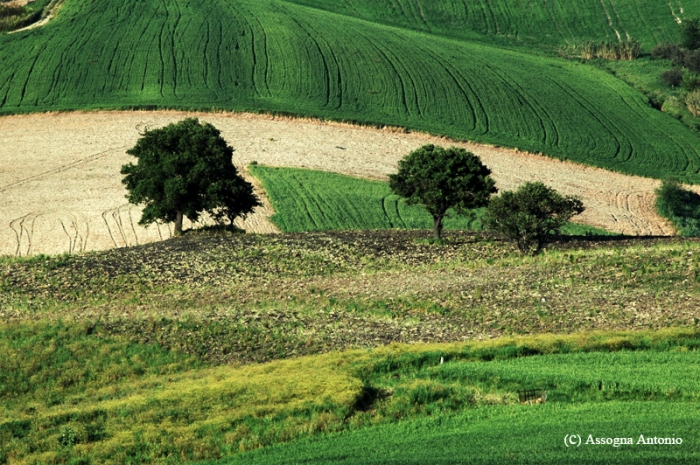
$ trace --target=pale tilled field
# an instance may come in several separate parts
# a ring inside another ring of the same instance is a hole
[[[581,196],[588,210],[576,220],[595,226],[632,235],[668,235],[674,232],[668,223],[657,215],[654,208],[654,191],[659,181],[615,173],[503,148],[451,141],[423,134],[407,133],[391,128],[377,129],[303,119],[276,118],[259,115],[222,113],[168,112],[102,112],[19,115],[0,117],[0,255],[21,255],[98,250],[142,244],[170,237],[172,229],[167,225],[139,227],[140,209],[127,203],[119,168],[134,159],[125,153],[146,128],[157,128],[186,117],[195,116],[216,126],[234,149],[234,162],[252,182],[244,167],[252,161],[275,166],[305,167],[379,179],[396,170],[398,160],[422,144],[458,145],[479,155],[492,170],[500,190],[509,190],[526,181],[542,181],[565,193]],[[239,225],[250,232],[271,233],[278,231],[268,219],[273,210],[267,205]]]

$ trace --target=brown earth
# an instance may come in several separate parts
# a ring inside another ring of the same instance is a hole
[[[419,133],[405,133],[395,128],[376,129],[307,119],[280,118],[264,115],[222,113],[138,112],[86,112],[21,115],[0,117],[0,191],[3,201],[0,207],[0,255],[19,255],[105,249],[146,243],[171,236],[171,227],[165,226],[144,228],[137,225],[141,210],[127,203],[119,172],[121,165],[133,160],[125,152],[146,128],[156,128],[189,116],[195,116],[216,126],[235,150],[234,163],[241,168],[252,161],[275,166],[307,167],[376,179],[386,179],[387,174],[395,172],[398,160],[423,144],[457,145],[475,153],[491,168],[500,190],[510,190],[527,181],[543,181],[564,193],[580,195],[588,209],[577,221],[617,232],[634,235],[671,235],[674,229],[654,210],[654,191],[660,181],[626,175],[493,146],[463,143]],[[266,233],[278,230],[267,220],[272,210],[268,204],[239,225],[248,231]]]

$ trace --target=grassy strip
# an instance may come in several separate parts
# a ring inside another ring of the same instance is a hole
[[[569,405],[554,403],[536,407],[526,406],[479,409],[455,416],[431,418],[389,425],[282,445],[206,464],[287,465],[302,463],[309,464],[357,465],[362,464],[444,464],[465,463],[482,465],[515,464],[533,464],[556,465],[564,463],[583,465],[611,464],[640,465],[651,463],[663,465],[692,465],[700,459],[695,424],[700,411],[696,403],[662,403],[613,402],[602,404]],[[683,438],[682,445],[639,445],[640,435],[647,439],[656,437]],[[632,445],[595,445],[596,438],[631,438]],[[581,446],[564,446],[564,438],[573,434],[581,436]],[[594,443],[587,444],[590,434]]]
[[[418,229],[431,230],[432,218],[423,206],[407,205],[403,199],[391,193],[387,183],[369,180],[328,172],[294,168],[278,168],[250,164],[249,169],[262,183],[276,213],[270,218],[282,231],[289,232],[359,229]],[[460,216],[453,213],[443,222],[446,230],[483,230],[481,219],[485,209],[477,209],[469,216]],[[562,230],[565,235],[611,235],[607,230],[571,223]]]
[[[700,236],[700,195],[694,192],[684,189],[679,183],[671,181],[664,181],[661,186],[656,190],[657,196],[656,205],[658,213],[662,216],[670,220],[677,229],[680,235],[688,237],[696,237]]]
[[[567,336],[548,335],[461,344],[401,345],[277,361],[261,365],[210,367],[194,354],[166,352],[155,341],[145,344],[103,334],[98,325],[67,323],[37,323],[0,326],[1,394],[4,418],[0,423],[0,461],[14,463],[52,462],[81,463],[170,463],[184,460],[215,458],[321,432],[340,431],[428,415],[440,415],[478,406],[514,404],[517,389],[531,386],[533,371],[557,402],[585,402],[616,399],[647,400],[697,399],[700,392],[692,380],[696,376],[700,333],[690,329],[638,332],[579,334]],[[541,357],[521,357],[539,353],[562,360],[551,364]],[[507,373],[499,382],[494,382],[496,373]],[[571,370],[571,363],[581,364],[582,370]]]

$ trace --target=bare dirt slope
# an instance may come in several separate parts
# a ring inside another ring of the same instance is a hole
[[[0,255],[31,254],[104,249],[140,244],[169,237],[172,231],[166,226],[139,227],[140,209],[127,204],[119,170],[122,165],[134,159],[125,153],[146,128],[156,128],[189,116],[195,116],[216,126],[234,149],[234,163],[240,168],[254,160],[264,164],[319,169],[384,180],[387,174],[395,172],[398,160],[422,144],[459,145],[479,155],[491,169],[501,191],[511,189],[526,181],[542,181],[567,194],[579,194],[588,208],[579,221],[613,231],[635,235],[669,235],[674,231],[654,210],[654,193],[659,181],[615,173],[506,149],[467,143],[458,143],[422,134],[408,134],[392,129],[370,129],[335,123],[244,114],[165,112],[91,112],[23,115],[0,117]],[[240,225],[251,232],[276,232],[267,217],[273,212],[268,205]]]

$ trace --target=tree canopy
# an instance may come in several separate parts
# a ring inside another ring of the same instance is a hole
[[[195,118],[188,118],[159,129],[147,130],[128,153],[138,159],[136,164],[130,163],[122,166],[121,174],[125,175],[122,181],[128,191],[127,198],[132,204],[145,204],[139,224],[146,225],[155,222],[175,222],[175,235],[181,234],[183,215],[196,222],[202,212],[207,212],[218,222],[230,221],[231,226],[235,218],[245,216],[261,205],[250,184],[241,177],[232,162],[233,148],[228,145],[215,127],[208,123],[202,124]]]
[[[489,229],[500,233],[517,243],[519,249],[524,253],[538,253],[548,236],[552,234],[559,234],[562,227],[574,216],[583,212],[585,208],[580,199],[572,196],[563,196],[555,190],[539,182],[529,182],[522,185],[515,191],[506,191],[492,199],[483,220],[485,226]]]
[[[693,19],[686,19],[681,24],[681,45],[688,50],[700,49],[700,18],[695,18]]]
[[[409,154],[399,162],[399,172],[389,176],[390,187],[394,193],[407,199],[408,204],[422,204],[432,216],[434,221],[433,236],[438,240],[441,236],[443,220],[449,210],[453,209],[458,213],[465,213],[469,210],[487,205],[491,194],[497,192],[494,181],[490,176],[491,172],[476,155],[461,148],[454,147],[446,149],[435,145],[426,145]]]

